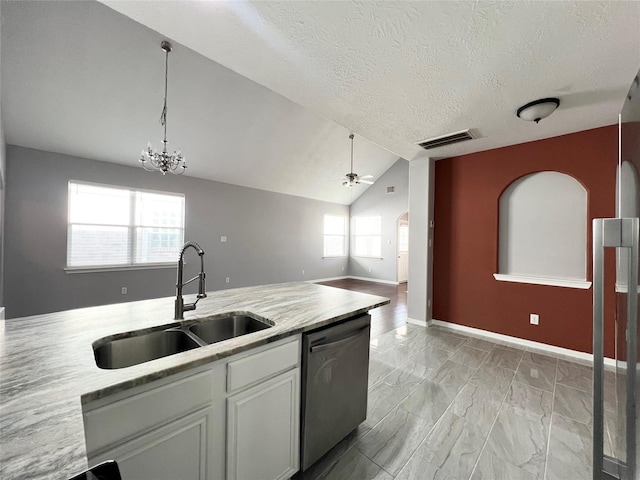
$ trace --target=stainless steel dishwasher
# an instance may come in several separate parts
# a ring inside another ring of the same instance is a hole
[[[370,325],[370,315],[364,314],[326,328],[313,331],[302,336],[302,369],[301,442],[301,470],[305,471],[309,467],[366,419],[368,379]]]

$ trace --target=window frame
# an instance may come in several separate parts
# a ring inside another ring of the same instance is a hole
[[[324,214],[323,219],[323,258],[344,258],[348,257],[348,243],[347,241],[349,232],[348,231],[348,219],[346,215],[330,214]],[[333,217],[342,219],[343,225],[343,235],[332,234],[328,234],[326,230],[326,217]],[[326,247],[327,243],[327,237],[342,237],[342,245],[343,253],[339,255],[327,255],[327,251]]]
[[[382,214],[368,214],[366,215],[355,215],[351,217],[351,257],[363,258],[382,259]],[[358,242],[356,242],[356,237],[367,237],[378,238],[380,255],[369,255],[358,253],[356,246]],[[379,223],[380,227],[379,234],[358,234],[356,231],[357,218],[379,218]]]
[[[65,268],[65,273],[86,273],[116,271],[175,268],[178,252],[176,252],[176,261],[156,262],[135,262],[137,241],[136,228],[166,228],[180,231],[181,235],[180,246],[184,243],[186,228],[186,196],[182,193],[161,191],[78,180],[69,180],[67,194],[67,234]],[[72,225],[118,226],[127,228],[127,240],[128,244],[127,263],[84,265],[69,266],[69,260],[72,238]],[[129,193],[129,201],[128,223],[119,225],[107,224],[88,224],[80,222],[74,223],[70,222],[71,214],[71,190],[74,185],[78,185],[118,190]],[[137,225],[136,212],[137,194],[146,194],[159,195],[169,197],[178,197],[182,199],[182,227],[155,227],[144,224]]]

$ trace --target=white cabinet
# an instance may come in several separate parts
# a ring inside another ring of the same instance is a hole
[[[294,369],[232,396],[228,397],[227,444],[227,480],[238,480],[284,479],[289,478],[298,470],[299,448],[299,408],[300,374],[299,369]]]
[[[208,423],[210,423],[210,410],[206,408],[202,410],[168,423],[157,429],[122,444],[115,448],[93,458],[97,463],[111,459],[117,459],[122,478],[129,480],[146,480],[150,479],[159,480],[206,480]]]
[[[108,459],[116,459],[124,479],[220,480],[225,478],[243,480],[263,480],[288,478],[298,470],[299,460],[300,357],[300,335],[290,337],[178,374],[103,398],[82,407],[89,466],[94,465]]]
[[[225,363],[214,363],[125,391],[83,406],[83,416],[89,465],[94,465],[108,459],[117,460],[125,480],[148,479],[160,480],[165,479],[204,480],[225,478],[225,430],[226,416]]]

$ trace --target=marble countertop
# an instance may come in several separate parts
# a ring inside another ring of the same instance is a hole
[[[199,302],[195,311],[185,312],[185,322],[228,313],[251,313],[274,323],[273,327],[233,339],[118,370],[102,370],[95,365],[92,343],[101,338],[124,332],[175,324],[173,297],[81,309],[0,321],[0,478],[66,479],[87,468],[82,412],[83,403],[256,347],[275,340],[330,324],[388,303],[387,298],[308,283],[287,283],[208,292],[208,297]]]

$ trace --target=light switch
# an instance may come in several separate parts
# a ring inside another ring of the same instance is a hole
[[[225,236],[221,236],[220,239],[221,243],[226,243],[227,241],[227,237]]]

